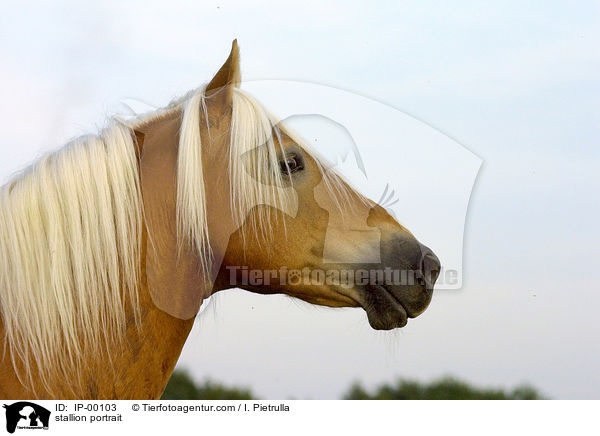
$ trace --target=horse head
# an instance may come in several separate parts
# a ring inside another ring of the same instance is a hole
[[[164,167],[164,156],[153,158],[142,153],[142,191],[145,182],[153,193],[161,189],[159,180],[177,180],[177,187],[170,187],[170,198],[176,200],[171,219],[177,215],[177,226],[165,235],[163,218],[154,213],[164,202],[157,197],[145,196],[146,215],[160,240],[170,239],[170,251],[149,260],[150,280],[155,275],[155,303],[171,314],[185,318],[195,315],[203,298],[216,292],[235,287],[262,294],[284,293],[314,304],[335,307],[363,307],[373,329],[390,329],[404,326],[409,318],[419,316],[428,306],[440,267],[437,257],[383,208],[354,189],[298,135],[272,115],[251,96],[240,89],[239,51],[235,40],[230,56],[210,83],[185,102],[177,147],[172,147],[171,166]],[[164,155],[163,135],[150,132],[152,137],[161,139],[141,148],[156,147]],[[165,281],[164,264],[175,260],[179,268],[171,268],[173,277]],[[182,283],[181,291],[175,294],[164,290],[162,284]],[[176,233],[183,237],[183,242],[174,240]],[[186,280],[181,280],[182,269],[187,276]],[[137,135],[146,139],[148,132]],[[167,175],[159,176],[161,167]]]

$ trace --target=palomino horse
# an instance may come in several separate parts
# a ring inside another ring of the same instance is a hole
[[[235,40],[229,58],[210,82],[155,113],[128,122],[116,120],[97,135],[79,138],[53,154],[46,155],[0,190],[0,299],[2,344],[0,374],[0,398],[154,399],[161,396],[203,300],[217,291],[237,287],[264,294],[284,293],[314,304],[336,307],[363,307],[373,329],[404,327],[408,318],[420,315],[429,303],[440,266],[436,257],[381,207],[357,193],[317,155],[251,97],[240,90],[239,50]],[[414,280],[407,279],[398,271],[414,273]],[[298,277],[298,271],[308,272],[306,281]]]

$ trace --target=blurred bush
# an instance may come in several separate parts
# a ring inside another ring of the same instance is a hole
[[[166,387],[161,399],[166,400],[251,400],[255,399],[250,389],[235,387],[226,387],[222,384],[208,379],[199,384],[196,383],[186,371],[180,370],[176,370],[172,375]]]
[[[543,399],[540,393],[534,388],[528,385],[521,385],[509,391],[501,389],[476,387],[454,377],[447,376],[428,383],[424,383],[413,380],[399,379],[393,384],[382,384],[371,392],[367,390],[359,383],[354,383],[342,398],[349,400],[532,400]],[[250,389],[237,387],[227,387],[220,383],[207,379],[198,385],[185,370],[176,370],[169,381],[161,399],[166,400],[251,400],[256,399]]]
[[[480,388],[471,385],[454,377],[447,376],[429,383],[422,383],[414,380],[400,379],[394,384],[383,384],[376,388],[373,392],[369,392],[358,382],[352,385],[343,398],[351,400],[530,400],[543,399],[536,389],[528,385],[521,385],[510,391],[500,389]]]

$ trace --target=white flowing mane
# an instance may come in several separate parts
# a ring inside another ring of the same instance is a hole
[[[132,128],[171,111],[182,111],[177,174],[177,215],[180,239],[195,244],[206,271],[210,260],[201,157],[200,127],[205,113],[204,90],[200,89],[192,92],[153,114],[141,116],[128,122],[114,118],[108,127],[96,134],[78,138],[59,150],[48,154],[16,176],[0,189],[0,314],[14,366],[23,368],[22,381],[33,381],[34,370],[44,383],[59,370],[62,376],[76,379],[82,364],[81,357],[86,352],[106,353],[111,342],[122,338],[126,325],[126,304],[130,304],[137,322],[139,318],[138,296],[142,223],[143,217],[138,160]],[[241,223],[252,206],[264,203],[286,210],[292,201],[280,171],[268,170],[279,167],[272,131],[279,132],[276,119],[249,95],[237,89],[234,93],[230,151],[231,199],[236,222]],[[346,190],[338,175],[322,166],[325,183],[342,203]],[[255,224],[259,231],[268,235],[271,219],[265,214]]]
[[[121,124],[114,123],[98,135],[78,138],[57,152],[47,154],[0,189],[0,310],[13,360],[22,360],[27,376],[32,377],[30,369],[35,365],[44,379],[50,372],[51,362],[60,367],[78,367],[78,359],[84,351],[82,347],[102,349],[125,327],[124,299],[128,297],[137,308],[141,222],[141,208],[138,166],[131,131]]]

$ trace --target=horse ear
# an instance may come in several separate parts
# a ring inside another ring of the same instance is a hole
[[[240,63],[239,48],[237,43],[237,39],[233,39],[232,46],[229,56],[223,65],[206,87],[206,95],[208,96],[221,90],[225,90],[227,94],[227,98],[230,99],[233,92],[233,88],[239,88],[241,81]]]

